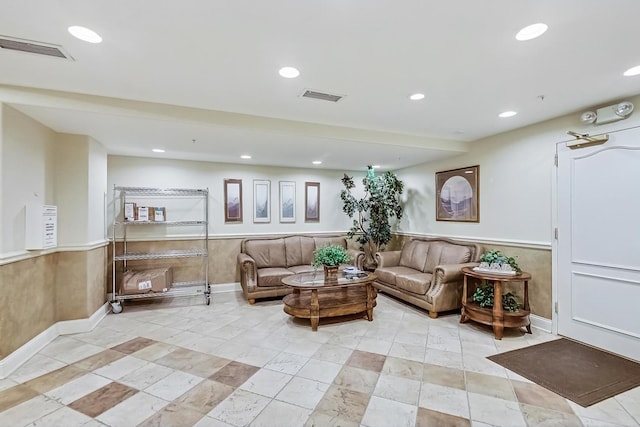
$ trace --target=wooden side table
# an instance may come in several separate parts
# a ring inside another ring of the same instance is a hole
[[[464,323],[469,320],[476,321],[493,327],[494,335],[496,339],[502,339],[503,335],[503,331],[505,327],[526,327],[527,332],[531,334],[530,317],[529,319],[530,311],[528,295],[528,283],[531,278],[531,274],[526,272],[522,272],[516,275],[505,275],[474,271],[471,267],[465,267],[461,270],[464,275],[464,281],[462,299],[462,307],[460,323]],[[470,277],[481,279],[493,283],[494,293],[494,304],[493,308],[485,308],[481,307],[468,296],[468,278]],[[502,305],[502,284],[505,282],[518,282],[524,284],[524,297],[523,306],[516,312],[504,311]]]

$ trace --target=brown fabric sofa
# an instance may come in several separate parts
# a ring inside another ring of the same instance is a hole
[[[439,312],[460,309],[463,284],[463,275],[460,268],[467,266],[477,266],[483,249],[480,245],[441,238],[414,238],[406,243],[400,251],[392,251],[380,252],[376,253],[377,267],[376,271],[377,279],[373,284],[378,289],[429,311],[429,317],[436,318]]]
[[[313,260],[313,253],[316,248],[334,244],[347,248],[346,238],[342,236],[312,236],[296,235],[274,238],[264,238],[246,239],[241,242],[241,252],[237,257],[237,262],[240,268],[242,289],[245,297],[252,305],[256,298],[262,298],[282,296],[290,293],[291,289],[281,284],[281,278],[294,274],[313,271],[311,264]],[[348,249],[354,265],[361,270],[364,260],[364,252]]]

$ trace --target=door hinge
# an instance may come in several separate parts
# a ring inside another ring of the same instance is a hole
[[[557,315],[558,312],[558,304],[557,300],[554,304],[554,310]]]
[[[557,168],[558,164],[558,156],[557,152],[554,156],[554,164]]]
[[[554,237],[557,241],[558,237],[558,229],[556,226],[554,229]]]

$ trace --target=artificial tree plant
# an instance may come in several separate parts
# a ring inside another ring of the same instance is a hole
[[[372,166],[367,166],[367,173],[362,182],[365,192],[364,196],[358,199],[352,194],[355,184],[353,178],[345,174],[341,181],[345,187],[341,192],[341,198],[343,202],[343,210],[353,221],[352,227],[347,233],[349,238],[356,238],[366,256],[365,266],[375,266],[375,253],[383,249],[386,244],[391,240],[391,227],[390,220],[394,217],[400,220],[403,214],[403,208],[400,201],[400,197],[403,191],[404,185],[402,181],[398,180],[395,174],[389,171],[380,176],[376,176]]]

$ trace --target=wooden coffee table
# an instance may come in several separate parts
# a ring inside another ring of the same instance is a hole
[[[317,331],[320,318],[325,318],[364,313],[369,321],[373,321],[373,309],[376,304],[377,291],[371,284],[376,278],[376,274],[366,272],[364,277],[347,278],[340,272],[337,281],[325,282],[323,271],[316,272],[296,274],[282,279],[282,283],[287,286],[293,288],[293,293],[283,297],[284,312],[297,318],[310,319],[312,330]]]

